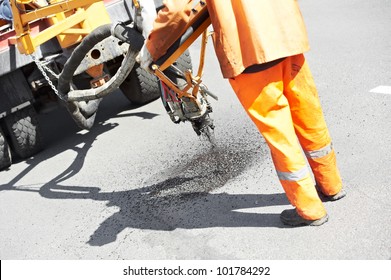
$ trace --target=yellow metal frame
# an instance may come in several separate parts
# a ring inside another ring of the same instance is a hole
[[[68,47],[80,42],[84,36],[85,36],[97,27],[111,22],[102,0],[54,0],[47,6],[31,9],[31,0],[11,0],[10,2],[13,15],[14,28],[16,33],[16,43],[19,51],[24,54],[30,54],[34,52],[36,47],[46,42],[56,36],[62,48]],[[31,34],[30,23],[47,18],[50,26],[35,35]]]
[[[205,51],[209,34],[207,29],[211,22],[209,16],[193,33],[164,63],[160,66],[156,65],[157,64],[152,65],[152,70],[156,76],[178,95],[178,98],[187,97],[189,98],[198,104],[197,96],[202,80],[205,56]],[[202,33],[202,39],[200,57],[199,67],[196,76],[193,75],[190,70],[185,71],[186,86],[182,89],[181,89],[162,72],[175,62],[189,47]],[[193,10],[194,15],[189,22],[188,26],[190,26],[207,11],[207,7],[205,2],[201,1]]]

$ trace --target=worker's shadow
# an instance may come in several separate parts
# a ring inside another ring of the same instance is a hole
[[[98,201],[107,201],[107,207],[116,206],[119,210],[100,224],[87,242],[92,246],[101,246],[116,241],[117,235],[127,228],[166,231],[174,230],[179,228],[186,229],[217,227],[283,227],[279,219],[279,213],[258,213],[262,206],[284,205],[289,204],[284,194],[242,194],[210,193],[238,176],[247,168],[251,158],[246,162],[246,154],[220,149],[216,149],[192,158],[186,165],[171,166],[163,173],[156,175],[160,182],[150,183],[146,182],[142,187],[125,191],[111,192],[101,192],[100,188],[94,187],[63,186],[54,181],[43,186],[40,190],[40,194],[44,197],[52,199],[90,199]],[[263,186],[259,186],[260,193]],[[238,184],[238,188],[243,186]],[[244,209],[255,208],[250,210]]]

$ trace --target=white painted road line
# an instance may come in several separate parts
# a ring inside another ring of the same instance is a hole
[[[379,86],[369,91],[372,93],[376,93],[387,94],[391,94],[391,86]]]

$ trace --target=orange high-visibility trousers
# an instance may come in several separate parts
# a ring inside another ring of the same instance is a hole
[[[265,70],[254,73],[244,73],[230,80],[231,85],[243,106],[265,139],[270,149],[277,174],[291,204],[296,208],[299,215],[306,219],[315,220],[325,216],[326,212],[317,192],[304,156],[306,156],[319,189],[326,195],[333,195],[339,192],[343,186],[336,163],[336,158],[321,107],[317,91],[311,73],[303,54],[285,58],[282,62]]]

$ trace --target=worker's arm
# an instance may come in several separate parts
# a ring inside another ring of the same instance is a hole
[[[192,0],[163,0],[164,7],[159,12],[153,26],[153,28],[146,41],[145,46],[149,52],[153,60],[155,61],[166,53],[168,49],[180,36],[189,21],[192,7],[193,7]]]

